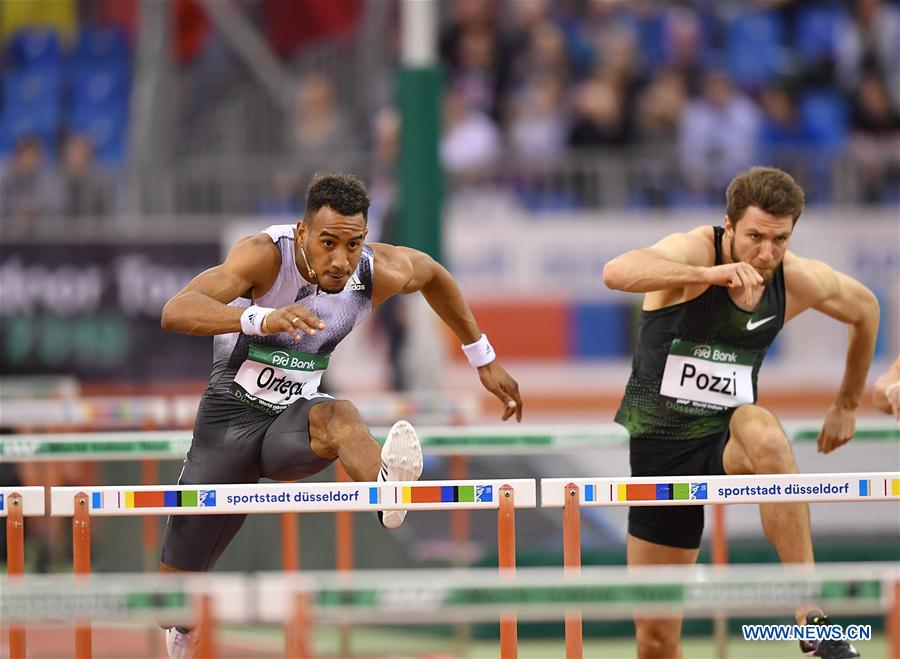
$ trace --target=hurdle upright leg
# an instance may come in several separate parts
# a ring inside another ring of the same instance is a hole
[[[515,523],[514,490],[510,485],[505,485],[500,488],[499,495],[498,528],[498,559],[500,574],[513,579],[516,567],[515,546]],[[517,659],[517,613],[505,613],[500,616],[500,649],[501,659]]]
[[[7,572],[10,577],[22,575],[24,571],[24,517],[23,510],[24,502],[21,494],[13,493],[8,497],[7,536]],[[13,619],[9,624],[9,652],[10,659],[26,659],[26,628]]]
[[[353,570],[353,523],[352,512],[340,510],[335,513],[336,531],[336,550],[337,558],[336,562],[337,570],[341,572],[347,572]],[[351,627],[344,622],[340,627],[340,652],[342,657],[351,657]],[[335,467],[339,482],[346,482],[351,480],[342,465],[338,462]]]
[[[88,578],[91,572],[90,541],[90,512],[88,495],[84,492],[78,492],[75,496],[74,515],[72,525],[73,549],[73,561],[74,573]],[[76,659],[92,659],[92,636],[90,619],[76,619],[75,636],[75,653]]]
[[[712,564],[724,566],[728,564],[727,535],[725,525],[725,504],[714,504],[712,508],[713,517],[712,550]],[[717,613],[714,618],[714,635],[716,650],[716,659],[727,659],[727,652],[728,620],[724,613]]]
[[[216,655],[216,650],[214,640],[214,632],[213,628],[214,622],[212,611],[211,597],[209,593],[204,593],[199,596],[199,616],[197,624],[198,640],[195,655],[204,659],[214,659]]]
[[[564,536],[564,570],[567,575],[580,573],[581,565],[580,501],[580,492],[578,486],[573,483],[568,483],[565,488],[563,532]],[[566,659],[581,659],[583,655],[583,641],[582,614],[580,610],[566,610],[565,619],[565,631]]]
[[[888,640],[891,652],[889,656],[894,657],[900,657],[900,579],[894,579],[891,583],[893,591],[887,614],[886,629],[888,636]]]
[[[143,553],[143,562],[145,571],[154,571],[158,565],[159,559],[159,519],[155,516],[144,516],[141,521]],[[159,485],[158,464],[156,460],[141,460],[141,480],[144,485]]]
[[[293,595],[291,614],[287,621],[287,625],[285,630],[286,650],[285,656],[289,659],[307,659],[313,656],[312,645],[312,630],[310,594],[299,592]]]

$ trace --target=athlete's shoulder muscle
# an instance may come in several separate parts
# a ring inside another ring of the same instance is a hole
[[[223,262],[198,275],[189,286],[227,303],[238,297],[250,296],[259,297],[269,289],[277,276],[281,263],[280,251],[267,234],[257,234],[239,240],[231,249]]]
[[[852,322],[857,317],[859,309],[865,306],[873,296],[866,287],[851,277],[834,269],[828,264],[820,260],[803,258],[791,252],[786,252],[784,260],[784,271],[787,300],[786,321],[807,309],[812,308],[843,322]]]
[[[389,298],[397,294],[401,291],[412,276],[413,266],[409,254],[414,250],[384,243],[369,243],[374,255],[373,294],[373,306],[377,306]]]
[[[686,265],[709,266],[714,264],[715,258],[714,232],[711,226],[706,225],[695,228],[687,232],[669,234],[649,248],[669,259]]]

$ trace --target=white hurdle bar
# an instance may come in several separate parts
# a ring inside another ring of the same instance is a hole
[[[570,483],[578,488],[578,504],[582,506],[635,506],[774,503],[797,502],[861,502],[895,500],[900,501],[900,472],[861,472],[857,473],[797,474],[750,475],[746,476],[693,476],[610,478],[557,478],[541,480],[541,507],[564,507],[566,500],[566,489]]]
[[[289,512],[302,513],[345,511],[350,512],[397,510],[410,510],[496,509],[500,506],[502,486],[512,487],[515,508],[533,508],[537,506],[536,483],[534,479],[485,479],[394,482],[275,483],[245,484],[215,484],[156,486],[95,486],[51,488],[51,517],[70,517],[76,514],[75,496],[82,492],[87,495],[90,516],[176,515],[195,514],[244,514]]]
[[[26,517],[33,516],[44,516],[46,512],[45,509],[45,488],[42,486],[32,486],[30,487],[0,487],[0,517],[8,517],[10,509],[10,496],[17,494],[22,496],[22,515]]]

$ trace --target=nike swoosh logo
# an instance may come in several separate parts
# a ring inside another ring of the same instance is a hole
[[[752,331],[755,329],[776,318],[774,315],[769,317],[762,319],[758,321],[753,321],[752,319],[748,319],[746,326],[747,331]]]

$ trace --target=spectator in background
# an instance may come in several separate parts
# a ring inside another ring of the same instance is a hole
[[[684,182],[694,201],[706,202],[726,188],[730,180],[741,171],[749,168],[755,163],[760,121],[759,111],[754,103],[736,89],[725,72],[715,71],[707,75],[703,85],[703,96],[687,105],[681,117],[678,142],[679,158]]]
[[[295,218],[299,217],[302,213],[300,193],[296,183],[296,176],[290,171],[281,170],[275,172],[272,177],[269,192],[259,204],[258,214],[268,216],[291,216]]]
[[[514,154],[526,162],[546,162],[555,160],[564,152],[567,142],[568,127],[563,105],[564,89],[558,78],[546,75],[536,75],[529,79],[513,100],[509,125],[509,140]]]
[[[875,72],[865,74],[854,98],[852,121],[851,151],[859,168],[861,202],[872,203],[886,201],[885,194],[888,190],[893,190],[893,201],[897,201],[897,194],[900,187],[900,114],[892,107],[888,92],[881,78]]]
[[[304,189],[307,182],[316,171],[354,171],[359,147],[354,138],[355,133],[350,118],[338,105],[333,85],[323,73],[308,73],[301,81],[296,94],[296,108],[290,139],[293,155],[300,177],[299,188]]]
[[[900,33],[900,9],[889,3],[878,0],[858,0],[850,4],[852,11],[852,20],[844,22],[837,39],[837,75],[844,89],[852,95],[857,89],[866,73],[876,73],[884,80],[894,109],[900,109]]]
[[[654,207],[664,207],[672,202],[673,187],[677,180],[677,165],[676,148],[680,116],[688,100],[688,92],[684,77],[676,70],[660,70],[649,82],[636,99],[634,142],[646,152],[652,152],[653,158],[646,159],[639,186],[640,201]]]
[[[568,142],[571,146],[576,148],[593,147],[623,147],[628,141],[627,127],[623,109],[623,100],[619,89],[609,77],[592,77],[575,90],[574,116]]]
[[[466,101],[470,108],[485,112],[497,121],[501,113],[500,102],[506,88],[508,75],[509,49],[498,28],[498,13],[499,3],[483,0],[456,0],[449,5],[451,14],[449,23],[440,36],[440,53],[449,73],[450,84],[463,90]]]
[[[762,113],[759,137],[760,153],[762,160],[775,167],[791,172],[798,181],[806,181],[809,177],[808,159],[820,156],[810,148],[814,145],[814,136],[808,125],[798,115],[793,96],[786,87],[778,86],[764,89],[760,95],[759,100]]]
[[[368,230],[367,241],[397,244],[401,239],[398,225],[397,168],[400,133],[400,117],[394,109],[385,109],[377,113],[373,125],[373,161],[368,183],[370,202],[367,226]],[[409,377],[403,363],[402,356],[408,333],[408,317],[406,313],[404,299],[398,296],[387,300],[381,305],[375,318],[385,337],[387,345],[389,374],[391,387],[394,391],[405,391],[409,389]]]
[[[700,94],[704,68],[702,62],[704,51],[703,30],[698,13],[686,7],[673,7],[666,12],[663,30],[663,62],[665,66],[678,72],[683,78],[692,97]]]
[[[450,175],[460,179],[476,178],[496,162],[501,152],[501,139],[499,129],[492,119],[486,113],[467,107],[463,91],[452,87],[445,91],[444,108],[444,130],[440,145],[440,155],[443,166]]]
[[[53,173],[45,166],[43,146],[38,138],[27,136],[19,139],[15,146],[11,160],[0,179],[0,222],[5,230],[12,228],[22,230],[33,229],[46,219],[56,216],[59,212],[59,184]]]
[[[111,182],[108,176],[95,161],[93,145],[89,135],[73,134],[67,139],[64,148],[61,172],[62,196],[62,215],[71,218],[102,218],[111,214],[113,203],[113,191]]]
[[[549,20],[545,20],[533,27],[530,33],[527,48],[519,54],[516,61],[512,63],[512,77],[514,87],[519,85],[536,75],[553,76],[563,84],[569,83],[571,78],[571,68],[569,58],[568,48],[563,30],[555,23]]]

